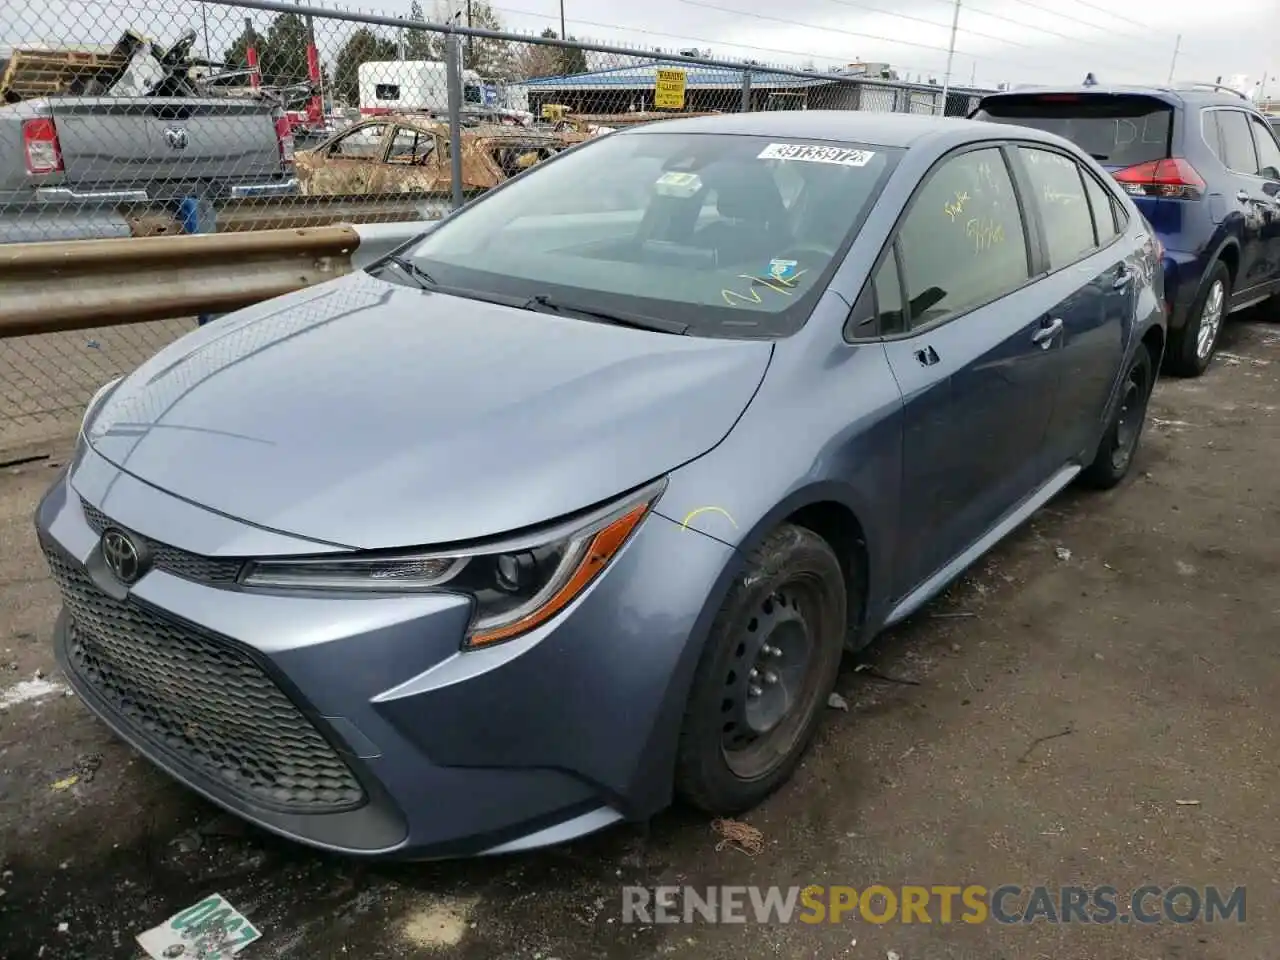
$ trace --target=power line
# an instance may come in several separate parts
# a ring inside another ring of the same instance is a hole
[[[946,31],[950,28],[948,24],[886,10],[850,0],[829,0],[829,2],[882,15],[893,17],[936,27]],[[1023,48],[1029,48],[1029,45],[1008,39],[962,27],[956,27],[958,32]]]
[[[1095,23],[1041,6],[1028,0],[1010,0],[1043,14],[1053,15],[1093,30],[1100,30],[1118,36],[1134,40],[1146,45],[1149,41],[1149,36],[1117,30],[1113,27]],[[1067,34],[1047,27],[1031,24],[966,3],[964,7],[965,11],[1073,42],[1091,42],[1084,38]],[[1103,8],[1078,0],[1076,1],[1104,13],[1110,13]],[[953,6],[954,0],[934,0],[949,7]],[[1141,26],[1145,25],[1125,17],[1120,17]]]
[[[1148,30],[1151,25],[1138,20],[1110,10],[1085,0],[1075,0],[1080,5],[1092,9],[1112,17],[1132,24]]]
[[[781,48],[768,48],[734,42],[725,42],[723,38],[716,40],[684,34],[672,34],[620,24],[596,22],[573,17],[572,22],[601,29],[622,31],[672,40],[677,40],[764,53],[780,54],[835,63],[846,63],[847,58],[816,55],[810,51],[800,51]],[[500,12],[541,19],[545,14],[512,8],[490,5],[491,9]],[[938,66],[924,67],[918,64],[907,64],[901,63],[897,65],[902,69],[923,74],[938,73]]]
[[[769,16],[749,11],[726,8],[701,0],[680,0],[681,3],[705,8],[739,17],[745,17],[797,27],[806,28],[828,33],[837,33],[854,37],[942,52],[948,52],[949,48],[935,45],[851,31],[824,25],[820,26],[795,20]],[[1039,70],[1043,64],[1033,64],[1007,57],[992,57],[987,58],[1029,70]],[[1131,65],[1120,66],[1103,62],[1103,64],[1126,72],[1133,70]],[[1059,34],[1062,38],[1078,43],[1080,38]],[[938,0],[949,5],[953,5],[953,0]],[[1030,25],[1018,24],[1025,27]]]

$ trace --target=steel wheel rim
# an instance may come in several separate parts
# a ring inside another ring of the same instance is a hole
[[[724,687],[720,701],[721,753],[732,774],[746,781],[766,776],[786,759],[803,733],[819,690],[821,656],[815,618],[822,591],[816,580],[807,576],[784,583],[761,601],[744,622],[723,677]]]
[[[1145,412],[1145,385],[1143,377],[1138,368],[1134,368],[1129,374],[1118,414],[1111,460],[1114,469],[1118,471],[1126,468],[1133,454],[1142,425]]]
[[[1222,281],[1218,280],[1212,284],[1202,309],[1197,337],[1197,355],[1202,361],[1209,356],[1216,338],[1222,319],[1225,296],[1225,290]]]

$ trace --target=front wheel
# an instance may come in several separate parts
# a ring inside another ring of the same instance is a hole
[[[820,536],[805,528],[784,523],[750,554],[746,570],[735,580],[716,617],[696,671],[680,735],[676,775],[676,790],[686,801],[710,814],[727,815],[753,808],[790,777],[812,737],[836,678],[843,647],[848,600],[842,568],[832,549]]]
[[[1204,288],[1194,304],[1182,329],[1171,336],[1166,358],[1167,371],[1179,376],[1197,377],[1204,373],[1210,364],[1227,311],[1231,284],[1229,271],[1223,261],[1217,261],[1210,272]]]
[[[1121,387],[1121,395],[1093,462],[1081,473],[1080,480],[1083,485],[1097,489],[1108,489],[1117,485],[1127,475],[1136,452],[1145,422],[1149,398],[1154,385],[1154,365],[1150,354],[1145,346],[1139,346]]]

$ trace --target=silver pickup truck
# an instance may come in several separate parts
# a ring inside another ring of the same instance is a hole
[[[0,106],[0,242],[69,239],[117,234],[121,204],[165,207],[190,197],[205,201],[296,194],[293,138],[284,111],[267,100],[230,98],[59,96]]]

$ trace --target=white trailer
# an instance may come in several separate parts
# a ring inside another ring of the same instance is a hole
[[[443,61],[370,61],[362,64],[357,68],[361,115],[370,116],[399,112],[447,112],[448,106],[447,66]],[[464,87],[464,105],[481,105],[485,98],[480,76],[474,70],[464,70],[462,76]]]

